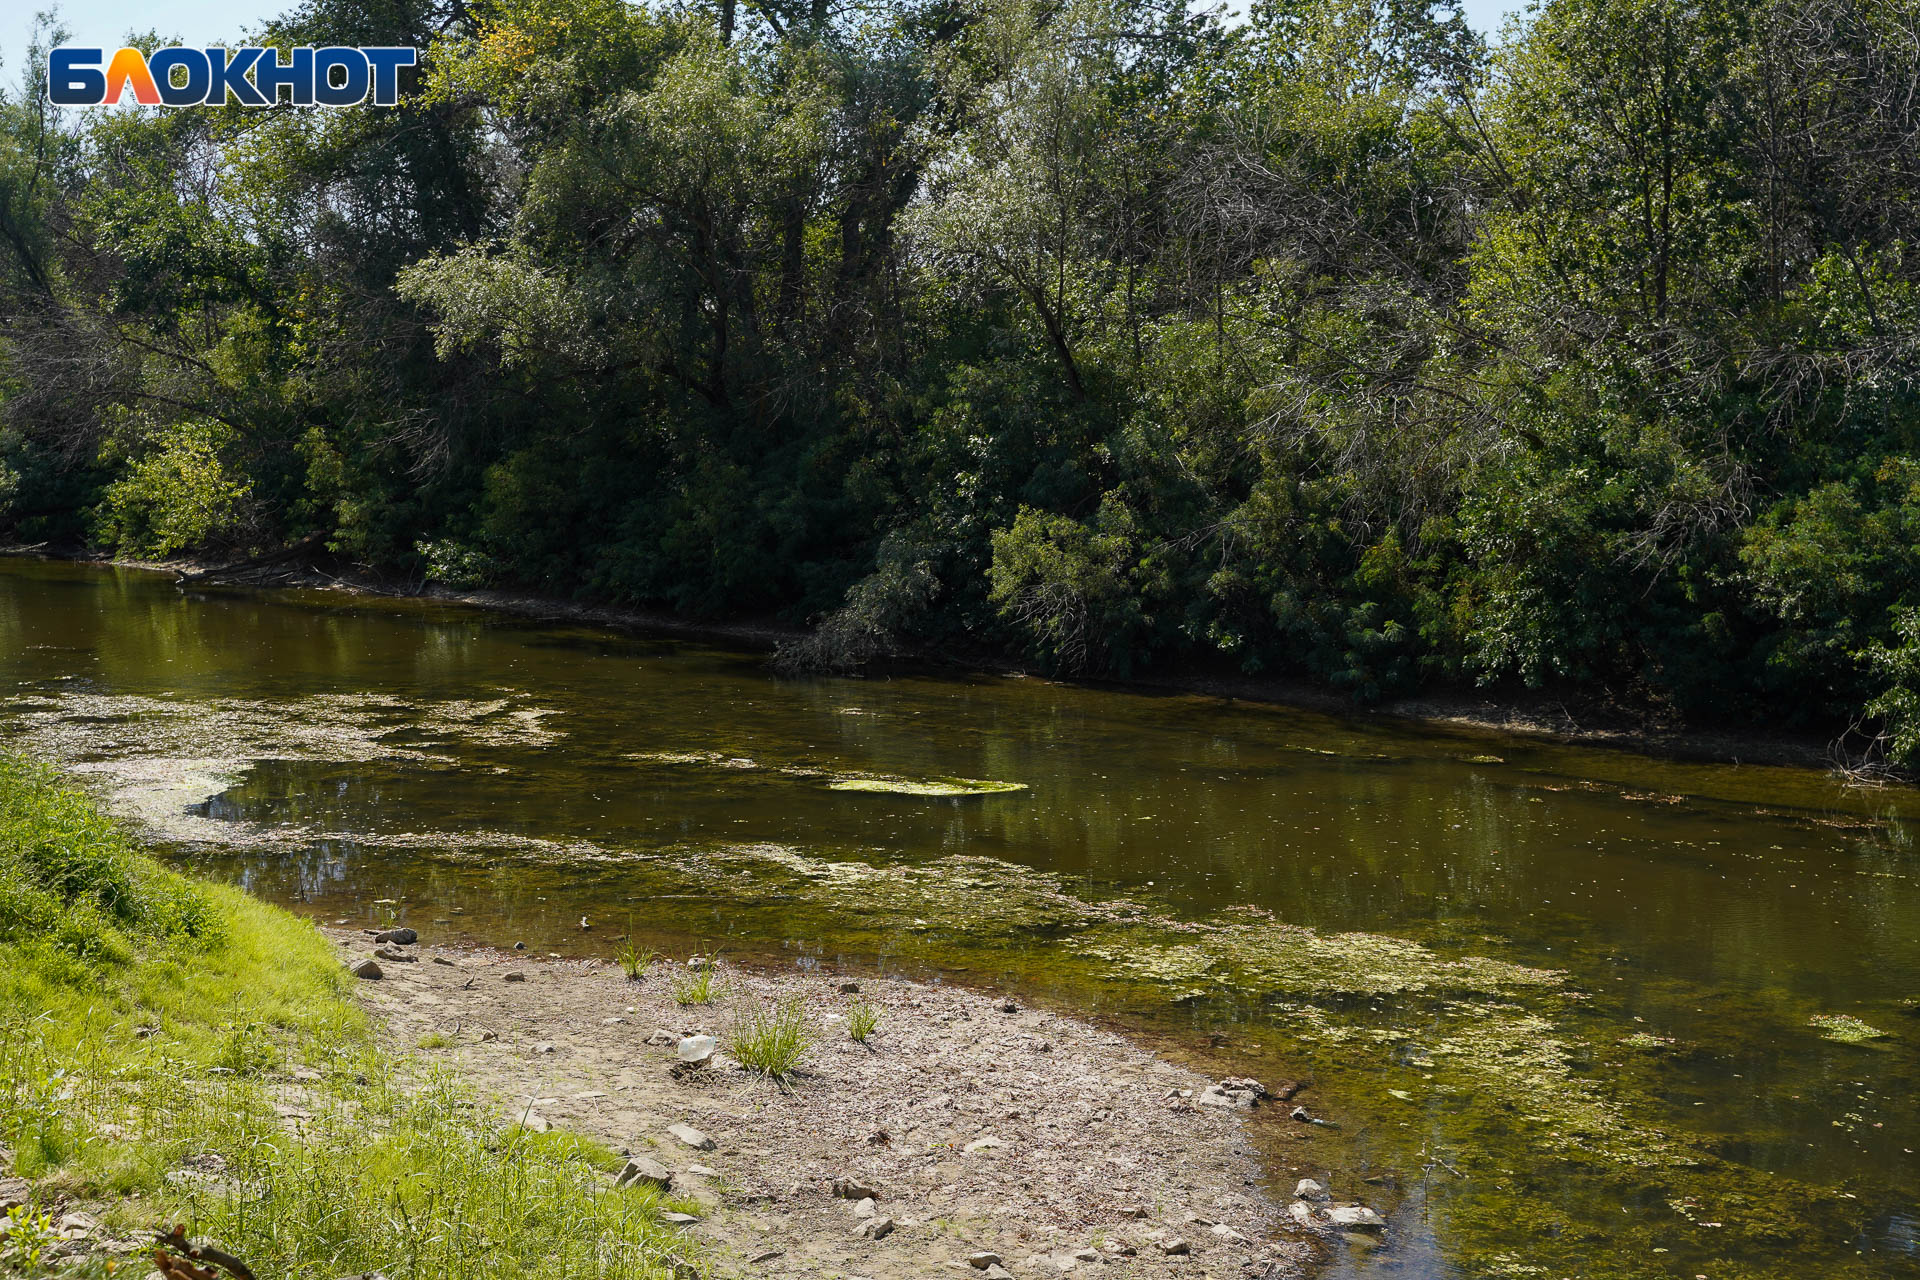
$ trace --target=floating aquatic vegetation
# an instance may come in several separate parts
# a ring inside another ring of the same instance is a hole
[[[1862,1043],[1884,1037],[1887,1033],[1857,1018],[1842,1014],[1822,1013],[1813,1015],[1809,1020],[1810,1025],[1818,1029],[1823,1038],[1840,1043]]]
[[[659,752],[627,753],[624,759],[653,764],[689,766],[709,766],[738,770],[755,770],[761,767],[754,759],[741,756],[729,756],[717,751],[689,751],[683,752],[657,751]]]
[[[1620,1038],[1619,1042],[1622,1046],[1637,1050],[1652,1052],[1666,1051],[1675,1047],[1678,1043],[1675,1038],[1657,1035],[1649,1032],[1638,1031]]]
[[[1389,995],[1413,992],[1468,992],[1494,994],[1522,988],[1550,988],[1562,985],[1565,974],[1477,956],[1448,958],[1413,940],[1366,933],[1324,934],[1308,928],[1282,923],[1260,912],[1244,912],[1257,920],[1223,925],[1181,925],[1184,939],[1157,943],[1129,939],[1117,946],[1092,938],[1081,944],[1086,954],[1100,958],[1133,975],[1154,981],[1186,984],[1205,977],[1232,994],[1328,997]]]
[[[838,791],[885,793],[929,797],[963,797],[1007,793],[1028,790],[1027,784],[1001,781],[954,778],[914,779],[873,776],[839,777],[828,784],[830,789]]]

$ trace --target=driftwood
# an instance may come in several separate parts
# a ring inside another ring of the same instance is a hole
[[[286,548],[247,560],[194,572],[176,574],[177,585],[236,581],[299,560],[317,551],[323,550],[327,534],[316,533],[308,536]]]
[[[156,1236],[158,1245],[151,1255],[157,1270],[163,1280],[220,1280],[221,1271],[236,1280],[256,1280],[254,1273],[240,1260],[210,1245],[193,1246],[187,1239],[184,1226],[176,1225],[171,1232]]]

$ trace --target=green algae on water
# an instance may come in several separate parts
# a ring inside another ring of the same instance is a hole
[[[1884,1037],[1887,1033],[1857,1018],[1842,1014],[1823,1013],[1813,1015],[1809,1020],[1810,1025],[1818,1029],[1823,1038],[1840,1043],[1863,1043]]]
[[[829,789],[837,791],[883,793],[929,797],[967,797],[1027,791],[1027,784],[1002,781],[957,778],[909,779],[896,777],[859,776],[837,778],[828,784]]]

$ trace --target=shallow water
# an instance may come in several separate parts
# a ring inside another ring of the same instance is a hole
[[[860,965],[1011,988],[1139,1030],[1217,1072],[1313,1080],[1302,1099],[1339,1127],[1300,1126],[1269,1110],[1261,1134],[1282,1188],[1306,1171],[1393,1214],[1385,1246],[1335,1250],[1333,1272],[1364,1277],[1920,1275],[1920,858],[1911,845],[1914,792],[1847,790],[1817,771],[1691,764],[1486,735],[1424,731],[1196,697],[1113,693],[1008,678],[773,681],[756,657],[581,627],[319,592],[180,592],[165,575],[0,560],[0,730],[70,765],[183,860],[325,919],[406,920],[431,934],[571,954],[608,953],[622,931],[668,948],[714,945],[770,963]],[[909,785],[963,778],[1024,784],[1025,790],[961,798],[836,787],[875,778]]]

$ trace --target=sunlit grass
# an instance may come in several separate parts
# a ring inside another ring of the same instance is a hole
[[[864,1044],[876,1033],[880,1020],[879,1008],[863,1000],[855,1002],[849,1009],[848,1016],[849,1034],[854,1041]]]
[[[334,950],[312,926],[235,890],[166,873],[46,773],[0,755],[0,1135],[15,1173],[32,1181],[42,1210],[60,1196],[110,1202],[101,1215],[110,1229],[131,1236],[174,1221],[243,1258],[259,1276],[326,1276],[361,1273],[468,1280],[589,1276],[634,1280],[667,1278],[688,1246],[659,1221],[660,1195],[646,1188],[611,1189],[616,1155],[583,1136],[529,1133],[507,1124],[447,1072],[420,1059],[379,1052]],[[63,928],[46,916],[47,903],[74,904],[78,920]],[[23,1214],[21,1233],[6,1246],[16,1255],[30,1245]],[[451,1043],[438,1033],[421,1038],[422,1048]]]
[[[681,1007],[712,1004],[719,994],[718,979],[718,957],[704,956],[674,978],[673,997]]]
[[[815,1035],[803,1001],[798,997],[789,997],[772,1004],[755,1004],[736,1010],[729,1046],[733,1057],[745,1068],[782,1082],[791,1076],[813,1043]]]

